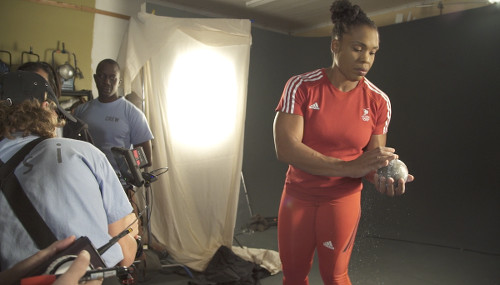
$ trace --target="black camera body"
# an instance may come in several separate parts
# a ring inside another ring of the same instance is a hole
[[[90,257],[90,262],[89,269],[103,268],[107,267],[98,252],[92,244],[90,240],[86,236],[82,236],[64,250],[58,253],[54,256],[48,260],[44,262],[33,271],[27,276],[33,276],[47,274],[60,274],[62,270],[67,269],[79,253],[83,250],[89,251]]]
[[[36,278],[41,275],[52,275],[59,276],[67,271],[79,253],[83,250],[89,251],[90,257],[90,263],[85,274],[81,277],[80,282],[106,278],[111,277],[117,277],[121,284],[133,284],[135,271],[134,264],[130,267],[118,266],[107,268],[99,253],[101,251],[96,249],[87,237],[82,236],[64,250],[49,259],[27,274],[23,280],[29,280],[32,278]],[[29,284],[34,284],[39,281],[25,281]]]
[[[130,184],[135,186],[140,187],[145,183],[145,179],[140,171],[140,169],[149,163],[145,155],[144,151],[142,147],[138,147],[133,149],[128,149],[120,147],[112,147],[111,150],[120,171],[121,177],[127,184]]]

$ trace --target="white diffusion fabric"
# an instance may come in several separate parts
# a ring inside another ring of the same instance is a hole
[[[200,271],[204,269],[221,244],[231,248],[235,223],[241,172],[249,58],[251,40],[249,20],[168,18],[142,13],[130,20],[129,31],[122,46],[118,60],[124,73],[125,93],[131,92],[131,81],[143,74],[146,108],[146,114],[155,137],[153,144],[153,169],[168,166],[170,170],[153,183],[152,216],[152,233],[166,246],[169,253],[178,262]],[[142,90],[133,90],[140,95]]]

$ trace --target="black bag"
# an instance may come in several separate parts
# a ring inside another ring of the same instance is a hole
[[[221,246],[214,255],[208,265],[205,271],[194,280],[190,281],[188,285],[206,285],[210,284],[225,285],[260,285],[260,279],[270,276],[270,272],[259,265],[243,259],[232,252],[232,250],[224,246]]]
[[[88,129],[88,125],[83,121],[78,118],[76,118],[77,122],[74,122],[70,120],[66,120],[66,124],[63,128],[63,137],[68,138],[85,141],[90,143],[93,144],[93,140],[90,133]]]
[[[14,173],[16,167],[37,144],[46,138],[41,137],[28,143],[9,159],[8,161],[4,163],[0,160],[0,174],[1,190],[13,211],[25,228],[39,249],[42,249],[48,246],[57,240],[54,235],[33,205],[21,187],[17,178]]]

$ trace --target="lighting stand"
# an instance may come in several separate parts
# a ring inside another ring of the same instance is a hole
[[[244,177],[242,170],[240,173],[241,175],[241,180],[243,187],[246,200],[250,215],[250,217],[253,217],[253,213],[251,208],[248,194]]]

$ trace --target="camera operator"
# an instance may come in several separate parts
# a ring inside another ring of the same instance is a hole
[[[57,239],[63,239],[71,235],[88,237],[95,248],[99,248],[130,226],[133,230],[122,238],[101,256],[108,268],[116,265],[129,266],[133,263],[137,250],[137,243],[134,237],[138,232],[136,217],[113,168],[103,153],[87,142],[63,138],[55,138],[55,131],[61,124],[56,111],[63,113],[69,119],[75,119],[60,106],[54,93],[44,78],[34,72],[18,71],[0,75],[0,159],[5,163],[26,144],[40,137],[47,138],[36,145],[15,169],[14,173],[22,189],[37,212]],[[0,271],[6,270],[40,250],[36,245],[36,238],[31,237],[14,212],[2,190],[0,197],[0,228]]]

